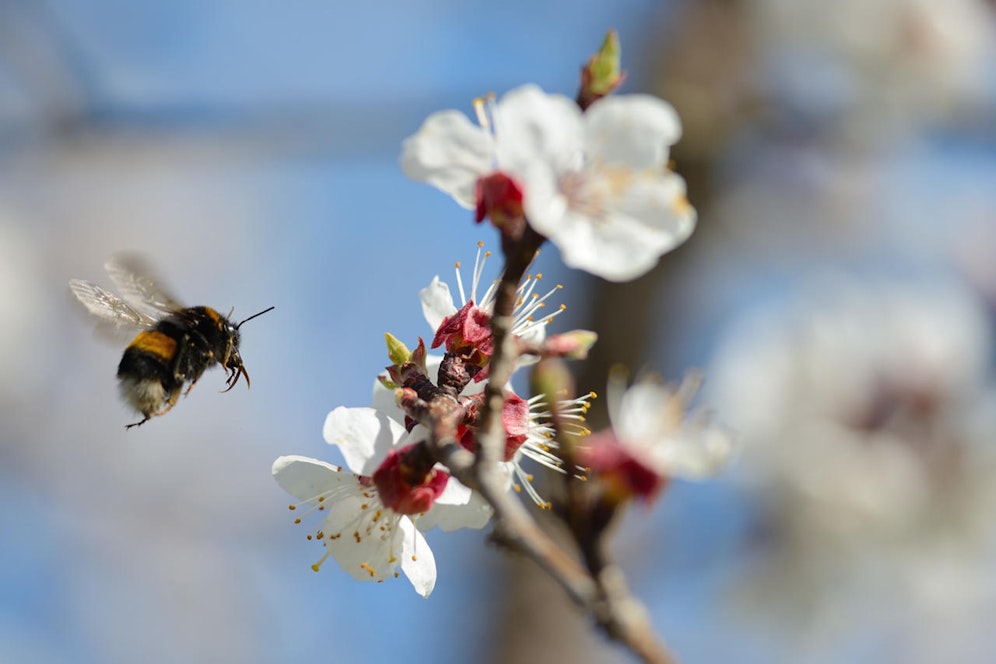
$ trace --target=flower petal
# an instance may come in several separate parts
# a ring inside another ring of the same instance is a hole
[[[674,389],[650,380],[641,380],[626,389],[619,402],[617,411],[613,413],[612,426],[618,437],[630,444],[650,446],[660,437],[659,432],[675,431],[680,427],[684,406],[676,397]]]
[[[355,481],[351,474],[342,472],[339,467],[319,460],[297,455],[288,455],[277,458],[272,467],[272,473],[275,479],[283,489],[298,499],[304,501],[309,501],[326,492],[345,479]]]
[[[355,579],[363,581],[380,581],[393,577],[399,562],[399,556],[403,548],[404,531],[400,524],[408,519],[382,507],[373,489],[361,487],[355,478],[351,478],[354,483],[355,491],[339,494],[325,502],[326,518],[321,527],[321,535],[327,549],[341,567]]]
[[[615,97],[607,97],[594,103],[584,115],[585,147],[587,158],[609,165],[624,165],[635,170],[660,168],[667,163],[670,147],[681,137],[681,127],[678,115],[671,105],[652,95],[635,94]]]
[[[401,159],[402,170],[408,177],[434,186],[453,197],[462,206],[471,210],[475,205],[475,183],[479,177],[493,170],[493,142],[491,136],[474,124],[463,114],[455,110],[448,110],[432,114],[415,134],[404,141]]]
[[[338,445],[350,470],[359,475],[371,476],[393,447],[405,437],[406,431],[401,424],[391,419],[388,415],[373,408],[354,408],[338,407],[327,415],[323,430],[324,439],[330,444]]]
[[[437,575],[434,557],[428,543],[409,518],[403,516],[397,524],[402,537],[401,566],[404,573],[419,594],[427,598],[431,593],[434,587]]]
[[[558,247],[566,264],[613,281],[627,281],[642,275],[654,267],[661,256],[686,240],[694,229],[695,211],[684,198],[685,182],[675,173],[638,173],[617,169],[587,172],[578,176],[572,197],[565,196],[558,183],[535,172],[530,177],[530,196],[526,202],[527,214],[531,225]]]
[[[456,313],[458,309],[455,305],[447,283],[440,281],[439,277],[435,276],[429,286],[423,289],[419,293],[422,306],[423,315],[434,333],[438,330],[443,321],[443,319]]]
[[[715,474],[726,465],[732,453],[733,445],[730,435],[724,430],[717,427],[703,424],[683,427],[677,434],[654,445],[647,450],[654,466],[662,475],[694,480],[701,479]]]
[[[461,529],[481,529],[489,523],[493,515],[493,511],[489,504],[476,492],[471,492],[466,502],[459,504],[449,504],[441,502],[442,496],[436,502],[430,511],[420,516],[415,523],[421,531],[428,531],[437,526],[446,532],[450,532]],[[448,486],[458,482],[451,477]]]
[[[395,398],[394,390],[386,387],[378,380],[375,379],[372,392],[371,405],[373,409],[386,415],[391,419],[403,424],[405,416],[404,412],[397,404]]]
[[[505,94],[498,104],[496,115],[496,160],[502,171],[508,171],[515,175],[521,175],[527,168],[538,163],[543,163],[557,172],[580,167],[583,131],[582,114],[575,102],[562,95],[548,95],[535,85],[524,85]],[[526,196],[530,195],[526,183]]]

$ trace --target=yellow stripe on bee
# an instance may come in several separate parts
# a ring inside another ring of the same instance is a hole
[[[222,327],[221,323],[222,319],[221,315],[215,310],[209,307],[204,306],[203,309],[207,316],[211,318],[220,329]]]
[[[140,332],[132,342],[129,347],[154,355],[165,360],[170,360],[176,355],[177,343],[175,339],[161,332],[154,330]]]

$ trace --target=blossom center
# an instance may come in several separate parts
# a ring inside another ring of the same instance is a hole
[[[605,215],[607,191],[602,191],[603,187],[594,184],[581,172],[569,172],[561,175],[558,182],[559,188],[566,200],[568,208],[573,212],[592,219],[597,219]]]
[[[433,468],[434,463],[424,445],[417,443],[398,450],[391,450],[388,455],[372,476],[372,481],[384,505],[396,513],[406,515],[422,514],[429,511],[437,498],[442,494],[449,478],[447,473]]]

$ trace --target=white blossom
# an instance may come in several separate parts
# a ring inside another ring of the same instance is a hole
[[[508,93],[490,109],[478,103],[479,127],[457,111],[444,111],[430,116],[416,134],[405,141],[400,165],[409,177],[438,187],[467,209],[476,206],[475,189],[478,179],[500,171],[510,176],[523,188],[525,216],[534,229],[557,245],[566,264],[618,282],[636,278],[653,268],[660,256],[682,243],[695,228],[695,212],[686,199],[684,180],[668,169],[669,147],[680,137],[680,123],[672,106],[650,95],[611,96],[594,103],[585,114],[572,101],[562,95],[550,95],[528,84]]]

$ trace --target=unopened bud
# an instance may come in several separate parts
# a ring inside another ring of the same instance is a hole
[[[388,351],[388,356],[393,365],[400,365],[411,360],[412,353],[405,344],[390,333],[385,333],[385,338]]]
[[[591,56],[586,66],[582,68],[581,85],[578,97],[578,103],[583,110],[599,99],[610,94],[619,87],[625,78],[625,73],[621,71],[621,48],[616,30],[610,30],[606,36],[598,52]]]
[[[597,333],[587,330],[575,330],[549,337],[544,344],[544,349],[549,355],[568,359],[581,360],[586,359],[590,350],[598,338]]]

